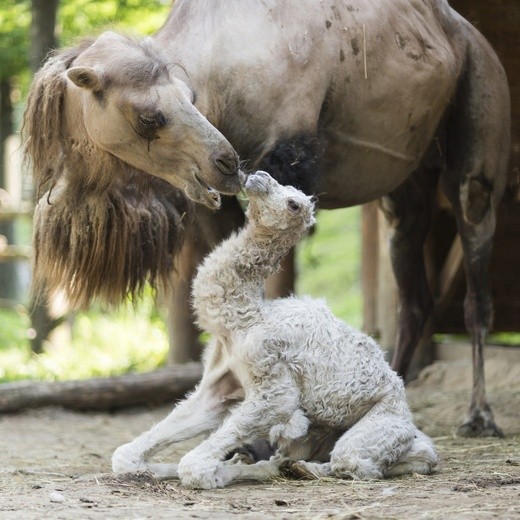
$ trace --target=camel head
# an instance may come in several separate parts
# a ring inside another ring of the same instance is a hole
[[[112,32],[105,32],[76,57],[66,72],[67,84],[67,128],[73,138],[81,142],[81,132],[85,130],[93,144],[134,168],[161,178],[182,191],[192,200],[214,209],[220,206],[220,193],[234,194],[240,189],[238,156],[228,141],[194,106],[195,93],[186,83],[172,76],[160,51],[151,39],[136,41]]]
[[[257,171],[247,177],[245,184],[245,191],[249,199],[248,213],[249,221],[265,230],[269,233],[276,234],[280,232],[293,234],[296,239],[315,223],[313,198],[291,186],[282,186],[265,171]]]

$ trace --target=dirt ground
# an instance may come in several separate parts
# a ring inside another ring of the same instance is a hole
[[[131,480],[110,475],[110,455],[115,448],[151,426],[168,412],[168,408],[131,410],[113,414],[96,413],[82,414],[51,408],[0,417],[0,519],[192,519],[328,519],[343,520],[366,519],[520,519],[520,364],[502,359],[491,359],[487,364],[489,395],[498,422],[506,434],[505,439],[458,439],[454,431],[466,413],[469,397],[470,366],[469,361],[439,362],[424,371],[419,379],[408,387],[409,400],[418,425],[434,438],[442,459],[437,472],[429,476],[414,475],[389,480],[364,482],[329,479],[318,481],[296,481],[278,480],[256,485],[235,485],[225,489],[206,491],[195,491],[182,488],[177,481],[157,482],[145,477]],[[166,455],[176,458],[190,447],[185,444]]]

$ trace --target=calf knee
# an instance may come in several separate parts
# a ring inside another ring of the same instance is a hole
[[[211,489],[223,487],[231,482],[231,476],[225,472],[225,468],[222,463],[218,460],[200,457],[190,452],[182,458],[178,466],[178,475],[182,485],[189,488],[196,489]]]
[[[270,442],[273,444],[283,445],[285,440],[290,442],[307,434],[309,425],[309,421],[302,411],[298,409],[292,415],[287,422],[274,425],[271,429],[269,435]]]

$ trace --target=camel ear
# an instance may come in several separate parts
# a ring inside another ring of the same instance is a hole
[[[94,92],[100,91],[103,87],[103,83],[101,75],[93,68],[89,67],[83,67],[79,66],[70,68],[67,72],[68,78],[76,85],[81,88],[85,88]]]

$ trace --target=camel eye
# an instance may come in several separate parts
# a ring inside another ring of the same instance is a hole
[[[140,115],[139,116],[139,121],[145,126],[155,126],[156,124],[156,119],[155,117],[151,117]]]
[[[151,115],[139,115],[138,117],[140,124],[147,128],[158,128],[165,125],[165,121],[164,116],[159,112]]]
[[[295,212],[299,210],[300,209],[300,205],[295,201],[293,199],[289,199],[288,202],[288,206],[291,211]]]

